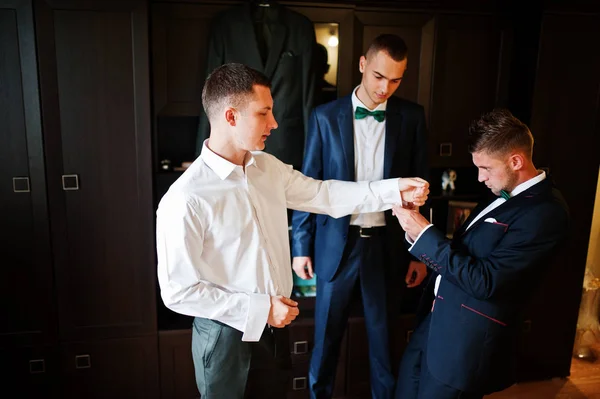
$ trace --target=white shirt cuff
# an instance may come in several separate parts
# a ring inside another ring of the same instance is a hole
[[[249,294],[249,303],[247,316],[243,334],[242,341],[253,342],[258,342],[260,339],[266,325],[271,305],[270,296],[265,294]]]
[[[393,179],[388,179],[376,181],[370,183],[373,190],[381,199],[382,203],[392,205],[401,203],[402,199],[400,195],[399,185],[399,181],[398,177]]]
[[[405,238],[408,243],[411,244],[410,248],[407,250],[410,252],[416,243],[425,231],[429,229],[429,228],[433,226],[433,224],[430,224],[424,228],[419,234],[414,241],[414,242],[411,241],[407,233],[405,233]]]

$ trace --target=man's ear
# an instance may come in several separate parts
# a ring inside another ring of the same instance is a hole
[[[236,126],[237,116],[237,111],[233,108],[230,107],[225,109],[225,118],[227,122],[230,126]]]
[[[524,154],[516,152],[518,153],[513,153],[509,158],[509,164],[512,170],[516,171],[520,170],[524,167],[525,163],[525,159]]]
[[[365,68],[367,60],[366,59],[364,55],[360,57],[359,64],[359,71],[362,73],[364,73]]]

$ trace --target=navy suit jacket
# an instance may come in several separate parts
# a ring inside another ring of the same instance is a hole
[[[355,181],[354,135],[351,94],[335,101],[316,107],[310,117],[303,166],[303,174],[321,180],[333,179],[348,181]],[[388,101],[386,108],[386,121],[384,160],[384,178],[405,177],[427,177],[427,164],[426,125],[423,107],[415,103],[392,96]],[[296,211],[292,218],[293,229],[292,256],[312,256],[316,275],[331,282],[338,269],[346,243],[350,216],[335,219],[326,215],[318,215]],[[390,210],[385,213],[387,229],[386,239],[394,243],[389,248],[396,253],[391,254],[393,260],[408,262],[409,256],[406,250],[400,244],[403,233],[397,221],[392,215]]]
[[[433,282],[439,273],[442,277],[431,318],[427,348],[427,364],[432,375],[441,382],[461,390],[480,392],[486,394],[506,388],[515,382],[516,341],[522,327],[521,312],[541,281],[543,272],[549,268],[549,256],[567,234],[569,222],[568,209],[560,193],[552,186],[551,178],[546,179],[504,203],[478,220],[469,230],[465,229],[471,222],[491,201],[480,203],[450,241],[434,226],[423,233],[410,252],[434,270],[429,285],[429,295],[425,294],[420,308],[428,313],[431,308],[433,296]],[[492,217],[495,221],[484,221]]]

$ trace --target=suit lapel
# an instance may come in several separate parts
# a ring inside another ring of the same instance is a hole
[[[267,77],[272,78],[280,59],[281,54],[285,41],[287,37],[287,28],[282,24],[277,23],[273,28],[271,43],[266,63],[264,72]]]
[[[241,10],[240,23],[235,25],[240,29],[241,33],[240,37],[248,39],[246,46],[247,54],[247,59],[235,61],[238,62],[242,62],[250,67],[259,71],[265,71],[265,65],[264,65],[259,51],[257,38],[252,19],[250,4],[248,2]]]
[[[338,119],[339,130],[341,138],[343,151],[350,182],[355,180],[355,163],[354,140],[354,134],[353,117],[351,96],[346,96],[340,100]]]
[[[511,198],[488,213],[477,220],[468,231],[469,232],[474,230],[483,223],[486,218],[493,218],[511,209],[521,207],[527,206],[533,199],[537,198],[541,195],[550,195],[552,187],[552,182],[547,176],[545,180],[531,187],[513,198]],[[464,230],[459,234],[463,234],[465,233],[464,229],[471,223],[472,217],[470,217],[461,227],[459,230]],[[486,206],[492,202],[488,202]],[[471,216],[474,217],[472,212]]]
[[[385,131],[384,167],[384,179],[390,178],[391,169],[393,164],[398,138],[401,133],[402,119],[402,115],[398,106],[391,97],[388,101],[386,110]]]

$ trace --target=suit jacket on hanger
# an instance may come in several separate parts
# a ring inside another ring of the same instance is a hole
[[[218,66],[232,62],[242,63],[262,72],[271,80],[274,105],[273,112],[279,127],[274,131],[267,141],[265,150],[286,163],[291,164],[298,170],[302,164],[306,122],[313,107],[315,90],[315,75],[313,63],[313,54],[316,41],[313,23],[305,16],[272,2],[265,11],[270,34],[267,59],[263,62],[252,15],[254,6],[246,4],[229,9],[216,16],[212,24],[209,38],[206,71],[206,76]],[[200,153],[203,141],[209,136],[210,129],[206,115],[202,112],[199,123],[196,153]]]

